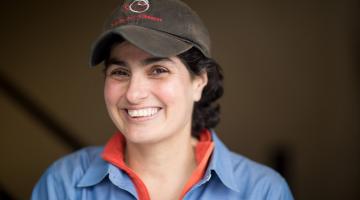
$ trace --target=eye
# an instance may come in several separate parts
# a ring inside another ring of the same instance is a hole
[[[129,70],[122,68],[117,68],[113,69],[110,69],[108,73],[108,77],[109,76],[116,78],[122,78],[129,77],[130,75],[130,74]]]
[[[165,73],[169,73],[169,70],[167,68],[160,66],[154,66],[151,71],[151,74],[154,75],[160,75]]]

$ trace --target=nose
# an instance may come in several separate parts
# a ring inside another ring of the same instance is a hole
[[[126,98],[129,103],[134,104],[138,104],[145,100],[148,96],[149,92],[149,87],[147,83],[146,78],[139,76],[133,75],[130,79],[130,81],[129,81],[126,93]]]

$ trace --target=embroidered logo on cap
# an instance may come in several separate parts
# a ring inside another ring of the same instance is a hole
[[[146,12],[149,8],[150,7],[149,0],[134,0],[129,6],[129,10],[135,13],[141,13]]]

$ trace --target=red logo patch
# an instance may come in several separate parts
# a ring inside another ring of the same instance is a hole
[[[142,14],[138,14],[140,15],[136,15],[125,17],[118,17],[120,18],[114,19],[111,23],[111,27],[115,27],[120,25],[130,23],[128,22],[132,21],[140,19],[149,20],[155,22],[161,22],[162,20],[162,18],[157,17],[150,15]]]

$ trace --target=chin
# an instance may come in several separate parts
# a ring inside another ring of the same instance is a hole
[[[157,131],[148,131],[151,130],[155,130],[157,129],[141,128],[134,128],[130,129],[125,130],[127,131],[122,132],[127,141],[132,143],[141,144],[155,143],[161,140],[162,138],[159,134],[159,132]]]

